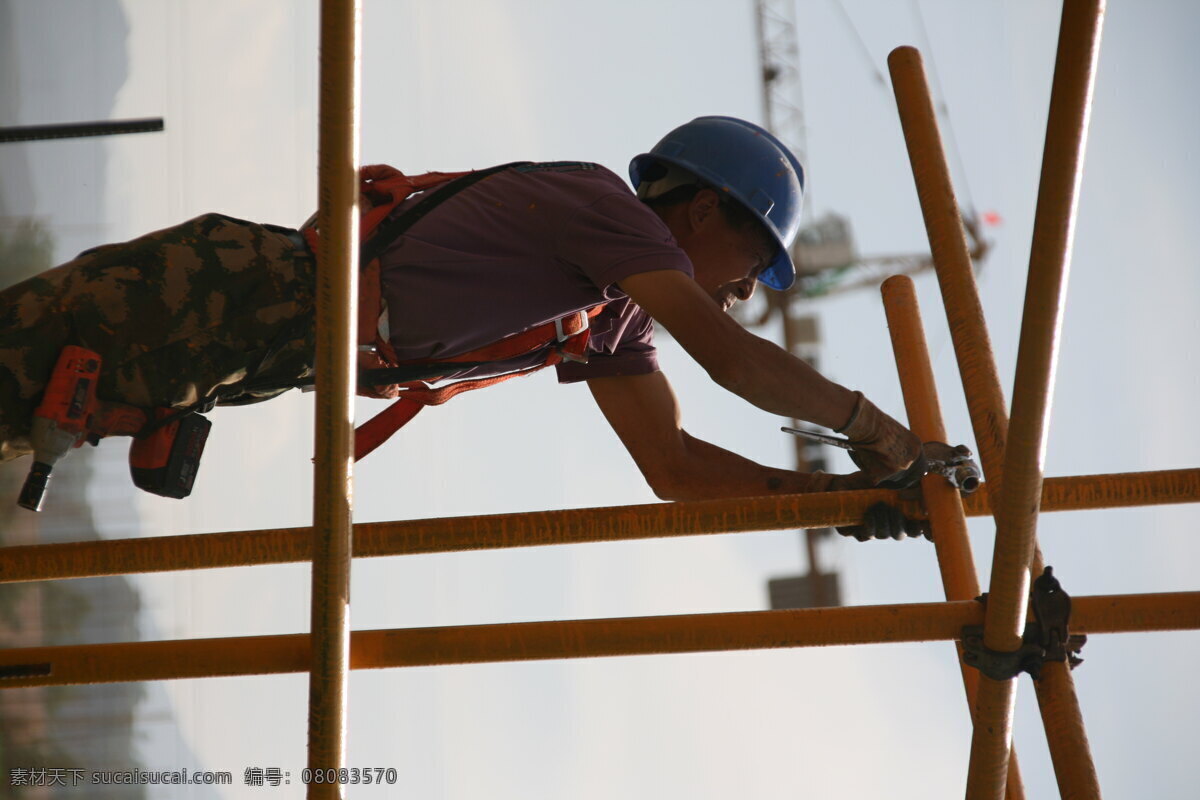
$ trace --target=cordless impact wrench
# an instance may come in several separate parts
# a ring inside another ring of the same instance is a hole
[[[201,415],[156,408],[151,412],[126,404],[101,401],[95,396],[102,363],[99,354],[79,346],[69,344],[60,354],[32,420],[30,439],[34,449],[34,463],[20,493],[18,505],[34,511],[40,511],[54,466],[72,449],[87,442],[95,446],[101,438],[114,435],[135,436],[129,456],[133,483],[144,490],[167,497],[181,498],[190,494],[211,423]]]

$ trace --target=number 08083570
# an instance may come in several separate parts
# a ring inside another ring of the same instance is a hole
[[[375,767],[377,768],[304,769],[301,775],[302,783],[307,784],[395,784],[398,779],[397,770],[393,768],[387,768]]]

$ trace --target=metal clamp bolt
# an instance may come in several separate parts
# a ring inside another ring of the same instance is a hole
[[[1021,647],[1015,652],[999,652],[991,650],[984,645],[983,626],[964,626],[962,634],[963,659],[966,664],[980,670],[984,675],[995,680],[1008,680],[1025,671],[1036,680],[1040,680],[1043,663],[1050,661],[1066,662],[1072,670],[1084,660],[1077,655],[1086,642],[1086,635],[1069,635],[1070,598],[1053,575],[1052,567],[1046,567],[1045,572],[1034,581],[1030,599],[1036,621],[1028,623],[1023,633]],[[986,594],[978,599],[986,603]]]

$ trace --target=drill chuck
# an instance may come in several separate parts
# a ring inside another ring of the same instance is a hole
[[[77,345],[67,345],[61,352],[31,421],[30,441],[33,446],[35,462],[22,489],[18,501],[19,506],[35,511],[40,510],[53,465],[79,443],[87,433],[88,422],[95,408],[95,391],[100,369],[100,355]]]
[[[29,472],[18,499],[18,504],[22,507],[36,512],[40,510],[52,471],[52,465],[41,461],[35,461]]]

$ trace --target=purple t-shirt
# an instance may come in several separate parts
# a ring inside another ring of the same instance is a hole
[[[675,242],[665,223],[637,198],[616,174],[600,166],[572,163],[509,168],[455,194],[411,227],[381,255],[381,289],[387,308],[391,344],[401,360],[449,358],[495,342],[504,337],[607,301],[605,309],[592,319],[588,364],[566,363],[557,366],[560,383],[599,377],[643,374],[657,371],[652,319],[617,287],[618,282],[637,273],[674,268],[691,276],[692,264]],[[544,353],[458,373],[454,377],[489,375],[545,362]],[[426,197],[422,194],[404,203],[396,213],[402,213]]]

